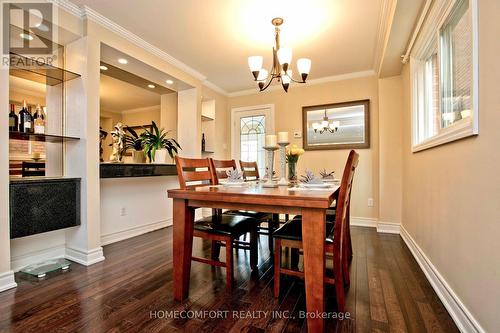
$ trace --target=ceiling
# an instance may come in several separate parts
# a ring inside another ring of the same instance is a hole
[[[161,99],[160,94],[153,92],[147,90],[109,76],[101,74],[100,78],[101,82],[100,87],[100,105],[101,111],[118,112],[152,106],[160,105]]]
[[[151,0],[147,1],[125,0],[72,0],[78,5],[86,5],[206,76],[207,80],[229,93],[256,87],[247,65],[247,57],[251,55],[263,55],[265,67],[271,67],[271,49],[273,45],[274,29],[270,22],[273,17],[280,16],[284,18],[281,34],[282,46],[292,47],[294,59],[305,57],[312,59],[311,79],[315,79],[337,75],[374,69],[380,18],[384,0],[273,0],[212,0],[208,1],[190,0]]]

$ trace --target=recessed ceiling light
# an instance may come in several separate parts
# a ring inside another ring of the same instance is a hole
[[[170,85],[174,83],[173,81],[169,79],[170,80],[166,80],[166,83]]]
[[[100,69],[106,71],[104,70],[108,70],[108,67],[104,65],[100,65]]]
[[[34,39],[34,37],[29,34],[22,33],[21,32],[19,36],[24,39],[29,40],[30,40],[30,41]]]
[[[151,84],[150,85],[149,83],[148,88],[154,89],[155,87],[155,85]]]
[[[118,61],[120,64],[127,64],[128,62],[128,60],[123,58],[119,58]]]

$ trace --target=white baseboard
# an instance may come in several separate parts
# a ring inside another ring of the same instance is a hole
[[[421,268],[438,296],[461,332],[472,333],[485,333],[485,331],[480,325],[446,281],[422,250],[404,227],[405,226],[401,226],[401,236]]]
[[[396,234],[400,234],[400,224],[396,223],[386,222],[381,222],[379,221],[376,226],[378,234],[379,233],[385,233]]]
[[[65,258],[86,266],[89,266],[96,263],[104,260],[103,249],[100,247],[87,251],[79,249],[66,247],[66,253]]]
[[[0,273],[0,292],[5,291],[5,290],[17,287],[17,283],[15,282],[14,273],[13,271],[6,271],[8,272]]]
[[[56,258],[65,258],[65,245],[63,244],[54,247],[41,250],[14,257],[11,258],[11,269],[16,272],[29,265],[42,262],[48,260]]]
[[[378,220],[374,218],[359,217],[355,217],[351,216],[350,221],[350,225],[353,226],[371,227],[376,228]]]
[[[172,219],[164,220],[138,226],[101,236],[101,246],[113,243],[133,237],[146,233],[159,229],[166,227],[172,224]]]

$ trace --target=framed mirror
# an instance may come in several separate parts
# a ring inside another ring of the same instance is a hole
[[[360,100],[347,102],[303,107],[303,146],[305,150],[355,149],[366,148],[370,148],[370,125],[369,100]]]

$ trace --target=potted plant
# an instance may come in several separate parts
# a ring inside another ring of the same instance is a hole
[[[128,149],[132,149],[132,153],[133,163],[145,163],[146,159],[143,150],[143,134],[138,135],[136,131],[129,127],[125,127],[126,132],[124,136],[124,151],[127,151]]]
[[[165,131],[163,128],[159,129],[154,121],[152,122],[151,130],[144,128],[144,132],[142,136],[144,155],[147,156],[152,163],[161,164],[166,163],[167,153],[172,159],[181,147],[174,138],[167,138],[168,131]]]

